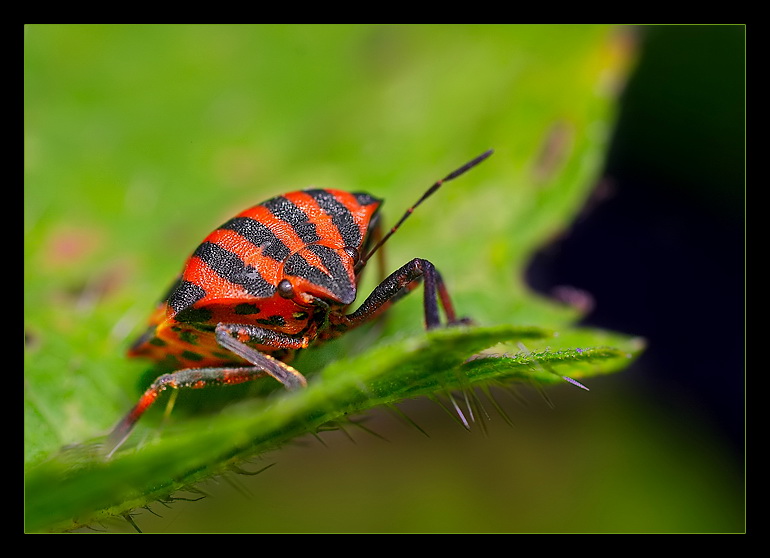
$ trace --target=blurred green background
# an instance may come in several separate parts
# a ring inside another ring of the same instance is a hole
[[[544,243],[526,274],[532,288],[546,293],[564,283],[589,291],[594,303],[585,323],[646,336],[651,348],[630,371],[592,382],[590,394],[566,387],[548,392],[550,403],[533,390],[506,406],[515,426],[498,419],[467,433],[432,402],[410,402],[403,410],[430,434],[430,439],[384,412],[372,414],[366,424],[388,440],[353,431],[354,443],[338,432],[266,456],[253,467],[278,462],[262,475],[230,477],[201,486],[209,498],[141,511],[135,520],[148,532],[734,532],[744,530],[742,262],[744,99],[744,28],[739,25],[641,28],[637,65],[621,102],[618,123],[598,197],[567,236],[562,224],[527,221],[540,204],[554,202],[532,176],[531,169],[553,124],[566,123],[575,152],[587,154],[558,171],[584,183],[601,164],[592,153],[607,140],[603,123],[614,119],[607,101],[615,84],[597,78],[628,46],[617,29],[605,26],[114,26],[34,25],[25,27],[25,255],[26,425],[66,424],[65,433],[41,429],[26,455],[84,439],[110,426],[137,394],[137,366],[118,355],[201,236],[237,211],[277,193],[313,185],[365,190],[384,197],[390,219],[435,179],[491,146],[496,156],[448,189],[388,247],[391,265],[418,255],[431,258],[450,280],[459,307],[488,322],[505,319],[546,326],[571,311],[518,300],[520,278],[504,271],[535,241]],[[388,327],[420,327],[415,308],[406,305]],[[565,217],[585,195],[579,188],[563,193]],[[53,384],[61,405],[50,408],[42,391]],[[123,521],[107,528],[131,531]],[[461,242],[472,229],[475,242]]]

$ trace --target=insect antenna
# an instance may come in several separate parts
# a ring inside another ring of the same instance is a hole
[[[447,175],[442,179],[436,182],[410,207],[406,211],[399,220],[359,261],[356,265],[355,270],[357,272],[365,266],[368,261],[377,251],[400,227],[407,218],[413,213],[416,208],[440,188],[442,184],[460,176],[490,156],[495,150],[490,149]]]

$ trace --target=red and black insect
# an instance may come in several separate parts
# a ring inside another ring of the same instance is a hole
[[[353,313],[346,311],[355,298],[360,277],[365,264],[416,208],[445,182],[456,178],[491,155],[491,149],[434,183],[383,237],[378,212],[383,201],[368,194],[325,189],[315,189],[293,192],[272,198],[235,216],[207,236],[187,261],[182,274],[151,317],[149,327],[129,349],[130,357],[144,357],[177,371],[159,376],[112,432],[109,440],[110,454],[122,444],[137,421],[166,388],[199,388],[215,384],[237,384],[271,375],[290,390],[306,386],[305,376],[288,364],[295,351],[334,338],[378,316],[423,281],[425,324],[428,329],[440,326],[439,303],[443,309],[449,325],[465,322],[457,317],[440,274],[429,261],[417,257],[388,276]]]

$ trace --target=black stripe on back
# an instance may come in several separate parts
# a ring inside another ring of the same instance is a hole
[[[347,271],[343,265],[339,254],[334,249],[318,244],[308,246],[308,250],[318,256],[323,264],[327,269],[332,278],[349,280]]]
[[[320,240],[314,224],[310,222],[308,216],[298,207],[283,196],[279,196],[263,203],[263,206],[267,208],[273,215],[289,224],[304,243],[309,244]]]
[[[339,255],[331,248],[316,244],[308,247],[309,250],[318,256],[329,271],[328,273],[315,266],[311,265],[300,253],[294,253],[286,261],[284,271],[287,276],[294,276],[301,277],[327,290],[339,301],[345,304],[349,304],[355,299],[356,293],[355,287],[351,282],[347,272],[343,265]]]
[[[289,250],[285,244],[276,236],[270,228],[256,220],[248,217],[235,217],[220,227],[220,229],[225,229],[234,231],[241,235],[255,246],[262,249],[262,254],[271,258],[277,261],[281,261],[289,255]]]
[[[365,206],[370,205],[376,203],[381,203],[382,200],[371,195],[367,193],[361,192],[354,192],[352,194],[360,205]]]
[[[275,287],[265,280],[253,266],[245,264],[239,256],[211,242],[203,242],[193,254],[204,262],[221,277],[233,283],[244,287],[249,294],[258,297],[268,297],[274,293]]]
[[[346,246],[359,248],[362,240],[360,230],[349,210],[330,193],[321,189],[310,189],[305,192],[312,196],[324,212],[331,217],[332,221],[338,230]]]
[[[177,283],[171,290],[167,299],[168,304],[173,310],[175,314],[182,310],[191,306],[206,295],[206,291],[201,287],[191,282],[182,280]]]

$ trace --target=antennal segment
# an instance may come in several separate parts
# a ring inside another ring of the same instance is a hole
[[[396,232],[407,218],[413,213],[416,208],[439,189],[444,183],[460,176],[493,154],[494,150],[490,149],[447,175],[442,179],[436,182],[410,207],[406,211],[399,220],[375,245],[356,265],[355,270],[357,272],[365,266],[368,261],[377,250]]]

